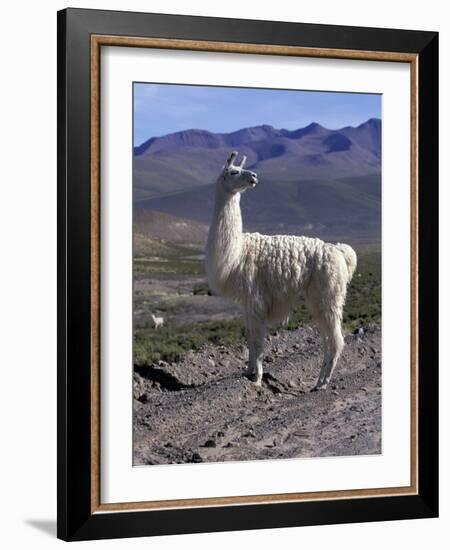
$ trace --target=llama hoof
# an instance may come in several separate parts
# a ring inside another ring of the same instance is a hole
[[[312,389],[311,391],[313,392],[322,391],[326,390],[327,386],[326,384],[316,384]]]
[[[258,373],[250,372],[246,374],[247,378],[257,386],[259,386],[259,388],[262,384],[262,377],[260,377],[256,374]]]

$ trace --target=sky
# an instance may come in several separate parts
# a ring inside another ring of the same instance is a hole
[[[267,124],[279,129],[283,128],[293,130],[304,127],[312,122],[316,122],[329,129],[337,129],[347,126],[356,126],[371,118],[381,118],[381,95],[373,94],[365,94],[248,88],[233,88],[206,86],[191,86],[171,84],[134,83],[134,146],[139,145],[150,138],[188,129],[200,129],[224,133],[231,132],[242,128]]]

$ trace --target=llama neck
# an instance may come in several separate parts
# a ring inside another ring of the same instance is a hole
[[[212,221],[209,232],[206,253],[206,265],[208,276],[218,284],[220,280],[224,280],[237,265],[239,261],[242,245],[242,221],[240,205],[240,193],[232,194],[226,193],[218,184],[216,192],[214,212]]]

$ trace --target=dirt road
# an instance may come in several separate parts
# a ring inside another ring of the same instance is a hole
[[[209,346],[198,352],[190,352],[178,363],[134,368],[134,465],[305,457],[377,454],[381,452],[381,331],[379,326],[369,326],[345,337],[346,345],[330,385],[326,391],[311,392],[319,372],[321,360],[321,340],[318,332],[311,328],[280,332],[267,338],[263,386],[257,389],[245,376],[247,353],[246,346],[220,347]]]

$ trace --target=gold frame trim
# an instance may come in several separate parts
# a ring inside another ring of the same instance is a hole
[[[90,152],[91,204],[91,513],[119,512],[123,511],[225,506],[342,499],[413,495],[418,495],[418,253],[418,58],[416,54],[370,51],[255,44],[134,37],[107,35],[91,35],[91,86],[90,90],[91,138]],[[138,47],[183,50],[326,58],[383,61],[410,63],[411,135],[411,195],[410,199],[411,247],[411,394],[411,458],[410,462],[411,486],[401,487],[277,494],[136,502],[101,503],[100,494],[100,50],[102,46]]]

